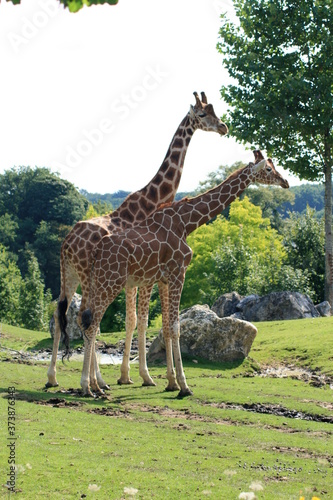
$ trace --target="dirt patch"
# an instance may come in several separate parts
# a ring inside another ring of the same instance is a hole
[[[326,423],[333,424],[333,416],[320,415],[316,414],[310,414],[302,412],[295,410],[291,410],[283,407],[279,405],[266,405],[258,403],[249,404],[247,403],[243,404],[223,403],[206,403],[206,404],[223,409],[241,410],[248,411],[254,413],[265,414],[277,416],[281,416],[285,418],[288,418]]]
[[[83,403],[79,401],[69,401],[63,398],[59,398],[55,397],[54,398],[50,398],[46,400],[38,400],[30,401],[36,404],[37,404],[45,406],[50,406],[58,408],[63,407],[78,408],[82,407],[84,403]]]
[[[292,365],[278,365],[276,366],[266,366],[262,367],[257,375],[261,377],[280,378],[291,378],[295,380],[300,380],[306,382],[315,387],[321,387],[327,385],[331,385],[333,389],[333,378],[319,373],[315,371],[307,370],[303,368]]]
[[[131,416],[129,411],[125,409],[103,407],[101,408],[93,408],[88,410],[88,413],[91,413],[104,416],[111,417],[119,417],[132,419],[132,416]]]

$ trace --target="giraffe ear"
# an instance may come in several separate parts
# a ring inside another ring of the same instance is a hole
[[[189,113],[192,118],[196,117],[195,116],[195,113],[194,108],[191,104],[190,107]]]
[[[263,159],[262,160],[255,164],[254,166],[254,170],[256,173],[263,169],[266,165],[266,161],[267,160]]]

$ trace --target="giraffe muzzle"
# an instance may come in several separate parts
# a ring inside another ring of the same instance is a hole
[[[226,124],[222,123],[219,128],[219,134],[222,136],[227,135],[229,131],[229,130]]]

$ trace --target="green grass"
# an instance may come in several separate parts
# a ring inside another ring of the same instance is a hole
[[[333,455],[332,424],[247,411],[243,408],[247,405],[275,406],[318,417],[332,417],[333,392],[328,383],[317,388],[308,382],[291,378],[270,378],[257,376],[262,367],[294,364],[332,377],[333,334],[333,318],[320,318],[313,320],[257,323],[258,333],[249,357],[243,363],[215,364],[187,359],[184,363],[186,378],[195,395],[183,400],[176,399],[176,394],[166,392],[165,366],[152,366],[149,371],[157,383],[156,387],[142,387],[137,365],[131,365],[132,386],[118,386],[119,366],[102,366],[102,375],[112,385],[107,399],[82,399],[74,392],[63,392],[71,387],[78,388],[82,364],[72,361],[57,366],[60,387],[45,391],[47,363],[19,363],[14,351],[50,348],[52,344],[46,333],[33,332],[2,325],[0,374],[1,378],[0,406],[2,425],[0,429],[0,459],[1,485],[6,484],[8,470],[7,388],[14,386],[16,391],[15,410],[15,457],[17,468],[16,487],[23,499],[49,498],[60,499],[94,498],[99,499],[237,499],[242,492],[254,492],[258,499],[325,499],[333,498]],[[103,334],[101,339],[113,344],[123,338],[125,333]],[[2,487],[2,492],[5,497],[7,489]]]

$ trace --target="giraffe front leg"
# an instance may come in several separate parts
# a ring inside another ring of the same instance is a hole
[[[58,317],[58,306],[54,314],[55,325],[55,329],[53,341],[52,355],[50,365],[47,372],[48,381],[45,385],[46,388],[55,387],[59,385],[56,379],[56,366],[57,356],[59,345],[61,334],[61,332]]]
[[[140,289],[139,293],[138,314],[138,339],[139,361],[139,373],[143,381],[143,386],[156,386],[156,384],[151,377],[148,370],[146,358],[146,330],[148,326],[149,302],[153,286],[151,285]]]
[[[185,274],[185,269],[184,272],[175,276],[173,281],[169,283],[169,309],[170,327],[174,360],[176,369],[176,375],[177,381],[180,387],[180,391],[178,397],[182,398],[193,394],[187,384],[185,374],[183,368],[180,346],[179,339],[180,335],[179,314],[179,308],[180,300]]]
[[[104,385],[104,387],[101,387],[100,382],[98,378],[98,373],[100,374],[99,368],[96,351],[95,350],[95,343],[93,343],[92,346],[92,350],[90,366],[90,385],[92,390],[98,395],[105,395],[104,391],[105,383],[100,375],[101,380]]]
[[[126,321],[125,319],[126,333],[125,344],[122,363],[120,369],[121,375],[117,382],[120,385],[133,384],[133,382],[130,378],[130,363],[129,363],[131,347],[133,333],[135,329],[137,320],[136,311],[136,302],[137,288],[132,288],[126,287]]]
[[[95,364],[95,375],[96,373],[97,382],[100,388],[106,390],[110,390],[110,386],[105,382],[101,374],[98,361],[96,352],[94,352]]]
[[[92,344],[94,340],[85,337],[84,346],[84,359],[82,372],[81,379],[81,384],[83,396],[94,397],[93,393],[91,392],[90,385],[90,370],[91,364],[92,348]]]
[[[179,391],[179,386],[177,382],[176,377],[173,361],[172,346],[172,341],[170,332],[169,313],[169,294],[168,285],[164,283],[160,282],[158,284],[161,304],[162,314],[162,325],[163,335],[165,346],[166,351],[167,371],[167,376],[168,384],[165,390],[168,391]]]

